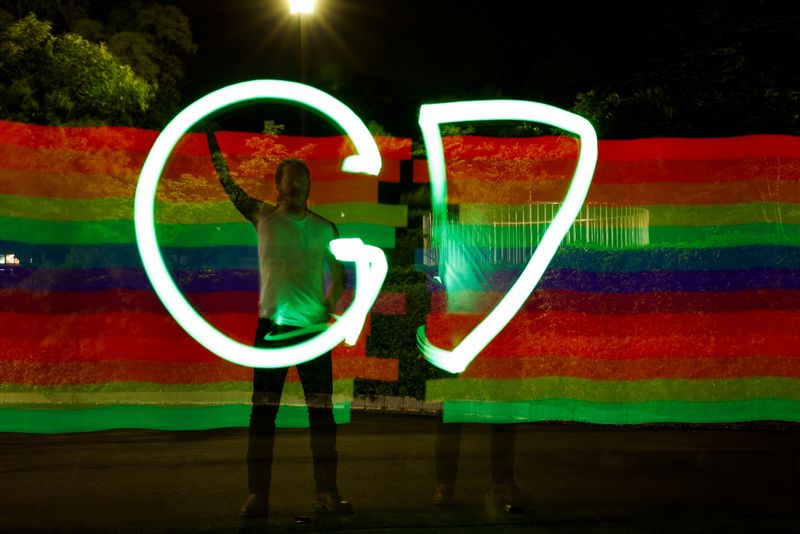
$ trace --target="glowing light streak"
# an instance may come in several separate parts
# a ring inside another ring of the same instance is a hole
[[[366,315],[376,299],[388,269],[385,256],[379,248],[365,244],[357,238],[331,240],[330,250],[338,260],[355,262],[357,274],[354,301],[341,317],[320,334],[302,343],[283,348],[256,348],[236,342],[217,330],[196,312],[175,284],[166,267],[156,239],[154,214],[157,185],[170,154],[185,132],[208,115],[235,104],[259,100],[285,101],[309,107],[328,117],[350,137],[357,153],[343,160],[342,171],[377,175],[382,167],[378,148],[365,125],[351,109],[328,94],[306,85],[278,80],[256,80],[231,85],[204,96],[180,112],[164,129],[154,143],[144,163],[137,186],[134,203],[134,218],[137,247],[147,275],[156,293],[168,311],[183,329],[208,350],[224,359],[243,366],[273,368],[290,366],[308,361],[330,350],[344,340],[349,344],[354,344],[362,329]]]
[[[443,349],[432,344],[426,337],[424,324],[418,328],[417,342],[420,352],[433,364],[452,373],[463,372],[470,363],[508,323],[519,310],[533,291],[580,211],[589,189],[597,160],[597,136],[591,124],[585,118],[552,106],[528,101],[508,100],[486,100],[424,105],[420,108],[419,122],[427,152],[435,233],[440,246],[447,246],[447,186],[445,161],[440,126],[444,123],[491,120],[521,120],[544,123],[576,134],[580,139],[580,150],[574,175],[562,204],[518,279],[485,318],[451,350]],[[447,267],[440,264],[440,274]],[[446,262],[446,256],[441,261]]]

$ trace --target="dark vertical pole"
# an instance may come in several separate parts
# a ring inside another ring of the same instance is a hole
[[[307,35],[304,27],[306,15],[300,12],[298,15],[299,21],[299,46],[300,79],[300,83],[307,84]],[[308,128],[307,125],[307,113],[305,109],[301,108],[300,115],[300,135],[303,136],[307,135]]]

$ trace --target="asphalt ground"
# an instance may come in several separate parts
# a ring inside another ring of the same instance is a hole
[[[626,427],[554,423],[518,424],[515,468],[518,485],[532,497],[532,504],[520,513],[510,513],[485,497],[489,487],[489,430],[486,425],[466,424],[462,439],[455,505],[442,508],[430,504],[435,484],[433,452],[437,418],[424,416],[353,412],[351,423],[339,426],[339,485],[343,496],[354,504],[355,514],[345,518],[313,516],[313,477],[306,429],[279,429],[276,442],[270,515],[266,520],[241,520],[237,513],[246,495],[246,428],[174,432],[131,429],[73,434],[0,434],[0,531],[5,532],[440,532],[784,532],[800,532],[800,426],[768,423],[746,425]],[[308,516],[310,523],[297,523],[298,516]]]

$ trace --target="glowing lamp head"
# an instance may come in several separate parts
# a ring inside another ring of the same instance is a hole
[[[289,0],[290,12],[292,15],[297,14],[313,14],[315,6],[315,0]]]

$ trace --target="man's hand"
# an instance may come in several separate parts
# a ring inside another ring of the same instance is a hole
[[[325,258],[331,275],[331,283],[324,304],[328,314],[333,314],[339,301],[345,287],[346,279],[345,272],[341,265],[332,254],[327,253]]]

